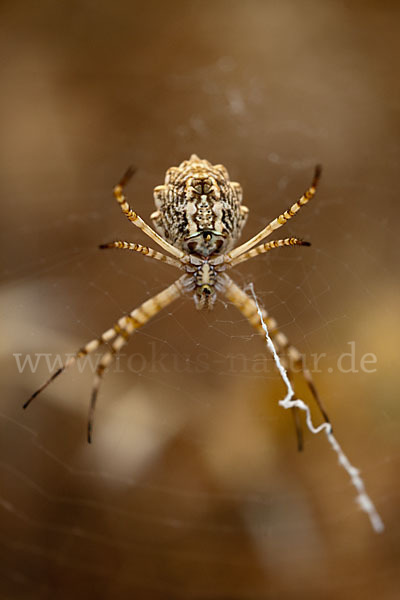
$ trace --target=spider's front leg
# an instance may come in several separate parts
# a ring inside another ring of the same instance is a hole
[[[314,383],[311,373],[308,368],[304,363],[301,353],[293,346],[289,342],[285,335],[278,330],[277,322],[273,318],[269,317],[265,309],[262,309],[263,318],[268,330],[269,334],[277,347],[278,354],[283,355],[283,360],[285,368],[287,369],[289,378],[293,377],[288,364],[292,364],[296,367],[300,368],[302,374],[321,413],[325,421],[330,423],[329,418],[323,406]],[[257,306],[252,298],[247,295],[231,278],[225,275],[225,295],[238,309],[248,320],[251,325],[262,335],[265,336],[260,319]],[[296,411],[293,411],[298,439],[298,448],[302,449],[302,439],[299,427],[299,420]]]
[[[273,232],[281,227],[289,220],[293,217],[314,197],[320,177],[322,168],[317,164],[311,185],[300,198],[300,199],[284,212],[274,219],[263,229],[255,236],[246,242],[232,249],[227,255],[231,259],[235,259],[245,253],[247,253],[264,239],[268,237]]]
[[[37,395],[41,392],[59,375],[67,368],[73,364],[80,358],[93,352],[101,345],[105,343],[110,343],[111,348],[102,357],[96,369],[95,376],[92,389],[88,422],[88,441],[90,444],[93,425],[94,410],[101,381],[106,370],[114,360],[115,356],[128,341],[133,333],[138,329],[146,324],[151,318],[178,298],[184,292],[183,283],[186,276],[184,275],[168,287],[145,302],[125,316],[121,317],[115,325],[104,333],[98,338],[93,340],[80,349],[75,355],[68,359],[64,365],[59,369],[30,397],[23,407],[26,408]]]
[[[184,252],[175,247],[164,239],[157,233],[130,207],[124,194],[123,190],[135,172],[131,166],[126,172],[118,184],[114,188],[113,192],[116,199],[121,208],[122,211],[129,220],[162,248],[174,256],[179,259],[183,258]]]

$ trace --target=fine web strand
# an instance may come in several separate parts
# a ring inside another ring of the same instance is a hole
[[[265,336],[268,347],[273,356],[275,363],[282,378],[286,386],[287,392],[285,398],[279,401],[279,405],[286,409],[296,407],[305,412],[307,426],[311,433],[316,434],[324,431],[329,442],[332,448],[337,454],[339,464],[345,469],[349,476],[352,484],[357,490],[356,501],[360,507],[369,517],[372,527],[376,533],[380,533],[384,531],[384,524],[371,499],[366,491],[364,482],[360,475],[360,471],[352,465],[332,432],[332,428],[331,424],[324,422],[316,428],[313,424],[309,407],[300,399],[293,399],[295,394],[293,387],[288,377],[286,370],[282,364],[269,334],[267,326],[263,318],[262,312],[255,294],[253,283],[249,283],[249,288],[255,302]]]

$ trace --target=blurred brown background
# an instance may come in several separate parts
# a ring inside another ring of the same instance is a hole
[[[325,598],[398,598],[399,553],[399,404],[395,361],[398,355],[398,228],[399,96],[399,4],[395,2],[285,1],[85,2],[2,2],[0,9],[2,272],[1,305],[2,325],[0,598],[186,599]],[[110,326],[117,318],[173,281],[174,270],[130,253],[98,251],[97,245],[117,238],[145,243],[147,239],[121,216],[110,190],[131,162],[139,169],[127,192],[132,205],[146,220],[153,210],[152,189],[163,180],[165,170],[194,153],[227,166],[232,178],[241,182],[251,211],[245,235],[250,236],[298,198],[310,181],[316,161],[325,166],[317,199],[281,232],[312,240],[312,248],[285,249],[241,266],[235,279],[244,286],[253,281],[261,300],[296,346],[306,353],[328,354],[316,379],[339,439],[352,462],[361,469],[368,489],[386,523],[386,532],[376,535],[354,501],[354,491],[323,436],[306,435],[305,452],[297,454],[292,417],[276,405],[285,391],[269,360],[267,373],[257,372],[266,348],[234,309],[221,300],[211,314],[195,313],[191,300],[178,302],[137,334],[101,389],[92,446],[86,444],[85,429],[92,374],[76,367],[63,375],[24,413],[20,405],[49,374],[43,358],[34,374],[28,367],[19,372],[14,354],[69,353]],[[377,372],[340,373],[334,364],[354,340],[357,362],[366,352],[377,355]],[[247,360],[244,367],[232,366],[232,355]]]

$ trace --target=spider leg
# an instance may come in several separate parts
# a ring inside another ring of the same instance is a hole
[[[302,354],[293,346],[289,342],[285,335],[279,331],[276,320],[268,316],[266,309],[262,309],[263,319],[267,327],[270,336],[277,347],[278,354],[284,353],[289,359],[290,363],[300,368],[302,374],[318,407],[325,421],[330,424],[329,418],[323,406],[315,385],[310,371],[304,363]],[[253,299],[246,294],[232,279],[225,274],[225,288],[224,293],[228,300],[247,318],[249,322],[261,335],[265,336],[256,305]],[[291,375],[290,368],[288,370],[289,379]],[[299,448],[300,446],[300,439],[298,434]]]
[[[143,303],[127,315],[120,318],[117,323],[98,338],[93,340],[84,346],[73,356],[68,359],[64,365],[60,368],[33,394],[23,406],[26,409],[33,399],[41,392],[59,375],[67,368],[73,364],[80,358],[93,352],[101,345],[106,342],[112,342],[110,351],[105,353],[96,369],[95,377],[93,385],[89,412],[88,429],[88,441],[91,442],[91,434],[93,426],[93,420],[95,405],[100,384],[105,371],[114,359],[114,355],[127,343],[131,335],[138,329],[147,323],[152,317],[179,297],[182,293],[182,286],[181,281],[185,275],[168,287]]]
[[[304,444],[303,441],[303,433],[301,420],[300,415],[300,410],[295,406],[291,407],[291,412],[296,433],[297,443],[297,448],[299,452],[303,451]],[[290,368],[287,354],[278,345],[277,353],[282,364],[286,371],[287,376],[293,388],[293,374]],[[265,333],[263,330],[263,334],[265,337]]]
[[[312,199],[315,194],[317,185],[321,174],[321,166],[317,165],[312,183],[300,199],[287,210],[272,221],[255,236],[246,242],[227,253],[228,258],[233,259],[246,252],[271,234],[275,230],[279,228],[294,216],[296,215],[298,211]]]
[[[233,267],[254,257],[267,252],[273,249],[282,247],[287,246],[294,246],[298,245],[305,246],[310,246],[310,243],[299,239],[294,237],[289,238],[274,240],[269,242],[255,247],[230,261],[230,265]]]
[[[98,247],[101,249],[108,249],[112,248],[125,249],[138,252],[150,258],[153,258],[175,267],[182,268],[182,264],[177,260],[161,253],[149,247],[140,244],[123,241],[113,241],[113,242],[102,244]]]
[[[138,329],[146,324],[151,318],[178,298],[182,293],[181,278],[159,293],[144,302],[137,308],[130,312],[129,315],[123,317],[117,322],[120,329],[119,334],[111,344],[111,349],[104,354],[98,366],[97,366],[92,388],[88,420],[87,440],[91,444],[93,425],[94,413],[99,389],[104,373],[113,361],[116,354],[120,351],[123,346],[127,344],[132,334]]]
[[[295,428],[297,441],[297,448],[300,453],[303,449],[303,433],[301,421],[300,416],[300,410],[296,407],[292,407],[291,411]],[[287,376],[293,387],[293,375],[287,363],[288,363],[287,358],[280,353],[283,351],[278,351],[278,354],[282,363],[286,370]]]
[[[106,331],[98,338],[92,340],[82,347],[72,356],[70,356],[64,364],[52,374],[48,380],[44,382],[41,387],[34,392],[28,400],[24,403],[23,408],[26,409],[36,396],[37,396],[55,379],[68,368],[74,364],[79,358],[90,354],[96,350],[103,344],[112,340],[119,334],[120,330],[119,325],[115,325]]]
[[[304,447],[303,440],[303,433],[300,418],[299,409],[296,407],[292,407],[291,411],[292,413],[295,427],[297,440],[297,448],[299,452],[302,452]]]
[[[323,405],[310,371],[304,363],[303,357],[299,351],[293,346],[289,342],[286,337],[282,334],[284,338],[286,338],[285,348],[290,359],[293,363],[295,367],[299,367],[303,376],[318,407],[325,421],[330,424],[330,420],[328,415]]]
[[[133,210],[131,208],[128,203],[126,198],[123,193],[123,190],[131,178],[135,171],[131,166],[126,172],[118,184],[114,188],[113,193],[123,212],[129,220],[166,251],[178,258],[182,258],[184,256],[184,252],[178,249],[166,241],[157,233]]]

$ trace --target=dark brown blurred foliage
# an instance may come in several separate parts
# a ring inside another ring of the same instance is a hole
[[[258,598],[398,598],[399,504],[398,300],[399,90],[399,4],[395,2],[287,1],[51,2],[3,2],[0,9],[2,272],[1,514],[0,598],[190,599],[251,600]],[[305,452],[297,454],[291,417],[276,405],[285,391],[270,362],[267,374],[256,370],[266,349],[235,310],[221,301],[212,314],[198,314],[190,300],[180,302],[139,333],[128,347],[134,369],[129,369],[127,355],[106,378],[101,391],[92,447],[85,443],[85,422],[92,375],[76,368],[66,373],[23,414],[21,404],[49,373],[43,361],[37,370],[19,372],[14,354],[71,352],[108,327],[123,314],[173,280],[174,270],[128,253],[97,250],[98,244],[120,238],[144,243],[145,238],[121,216],[110,190],[131,162],[139,169],[127,192],[132,205],[146,220],[153,209],[152,188],[162,182],[165,170],[193,153],[226,165],[233,179],[241,181],[251,214],[244,234],[248,237],[298,198],[310,181],[315,162],[325,165],[318,197],[284,231],[312,241],[312,248],[281,249],[238,268],[237,281],[244,285],[253,281],[261,300],[297,347],[307,353],[327,353],[327,364],[315,377],[335,427],[335,433],[353,462],[361,468],[368,489],[386,523],[386,533],[376,536],[354,502],[354,492],[323,437],[306,436]],[[328,371],[353,340],[358,354],[376,353],[376,373]],[[232,367],[232,355],[248,358],[245,368]]]

